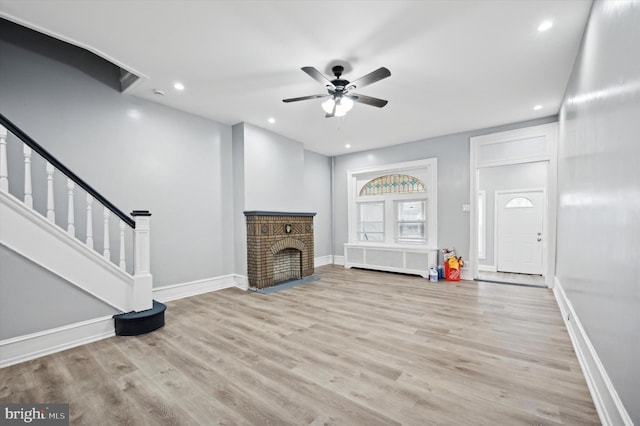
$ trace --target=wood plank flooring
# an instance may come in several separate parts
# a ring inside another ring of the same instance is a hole
[[[600,424],[551,290],[545,289],[463,281],[431,283],[420,277],[326,266],[315,269],[322,279],[306,285],[268,295],[229,289],[167,303],[166,326],[151,334],[135,337],[115,337],[0,370],[0,402],[69,402],[72,425],[332,425],[531,425]]]

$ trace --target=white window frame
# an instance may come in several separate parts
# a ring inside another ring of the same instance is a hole
[[[418,246],[437,250],[437,158],[428,158],[426,159],[382,165],[367,168],[350,170],[347,172],[348,186],[348,239],[349,243],[368,244],[374,244],[379,246],[400,247],[414,247]],[[426,201],[426,233],[427,239],[423,241],[398,241],[396,233],[396,220],[395,201],[422,201]],[[375,242],[359,241],[358,236],[358,202],[385,201],[385,242]],[[389,194],[359,196],[360,190],[365,183],[379,176],[393,174],[405,174],[419,178],[425,183],[426,192],[395,193]]]

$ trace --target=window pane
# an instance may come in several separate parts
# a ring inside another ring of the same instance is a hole
[[[505,208],[529,208],[533,207],[532,201],[527,198],[523,197],[515,197],[510,200],[507,204]]]
[[[408,223],[397,223],[397,231],[398,239],[425,240],[424,227],[424,223]]]
[[[362,223],[361,222],[359,231],[362,232],[384,232],[384,224],[381,222],[369,222],[367,223]]]
[[[397,219],[399,221],[424,221],[425,219],[424,210],[425,212],[425,201],[403,201],[397,203],[398,212]]]
[[[383,222],[384,203],[361,203],[360,206],[360,222]]]
[[[358,205],[359,209],[358,237],[358,241],[384,241],[384,202],[375,202],[373,203],[361,203]]]
[[[376,241],[383,242],[384,240],[384,234],[382,233],[359,233],[359,240],[362,241]]]

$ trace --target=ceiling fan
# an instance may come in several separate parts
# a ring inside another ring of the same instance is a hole
[[[352,91],[374,83],[390,76],[391,74],[387,68],[382,67],[352,82],[341,78],[344,68],[343,66],[337,65],[331,69],[335,76],[335,80],[330,80],[321,73],[315,67],[301,67],[303,71],[326,87],[328,94],[319,94],[295,98],[283,99],[285,103],[328,97],[327,101],[323,102],[322,106],[326,113],[325,118],[344,116],[353,106],[353,102],[357,102],[381,108],[386,105],[389,101],[355,93]]]

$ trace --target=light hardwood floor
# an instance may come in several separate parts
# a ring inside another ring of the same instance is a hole
[[[194,424],[313,425],[333,424],[350,425],[512,425],[599,424],[598,418],[551,290],[546,289],[471,282],[430,282],[420,277],[326,266],[315,269],[322,280],[270,295],[229,289],[167,303],[166,327],[150,334],[136,337],[115,337],[0,370],[0,402],[70,402],[71,424],[164,425]]]

